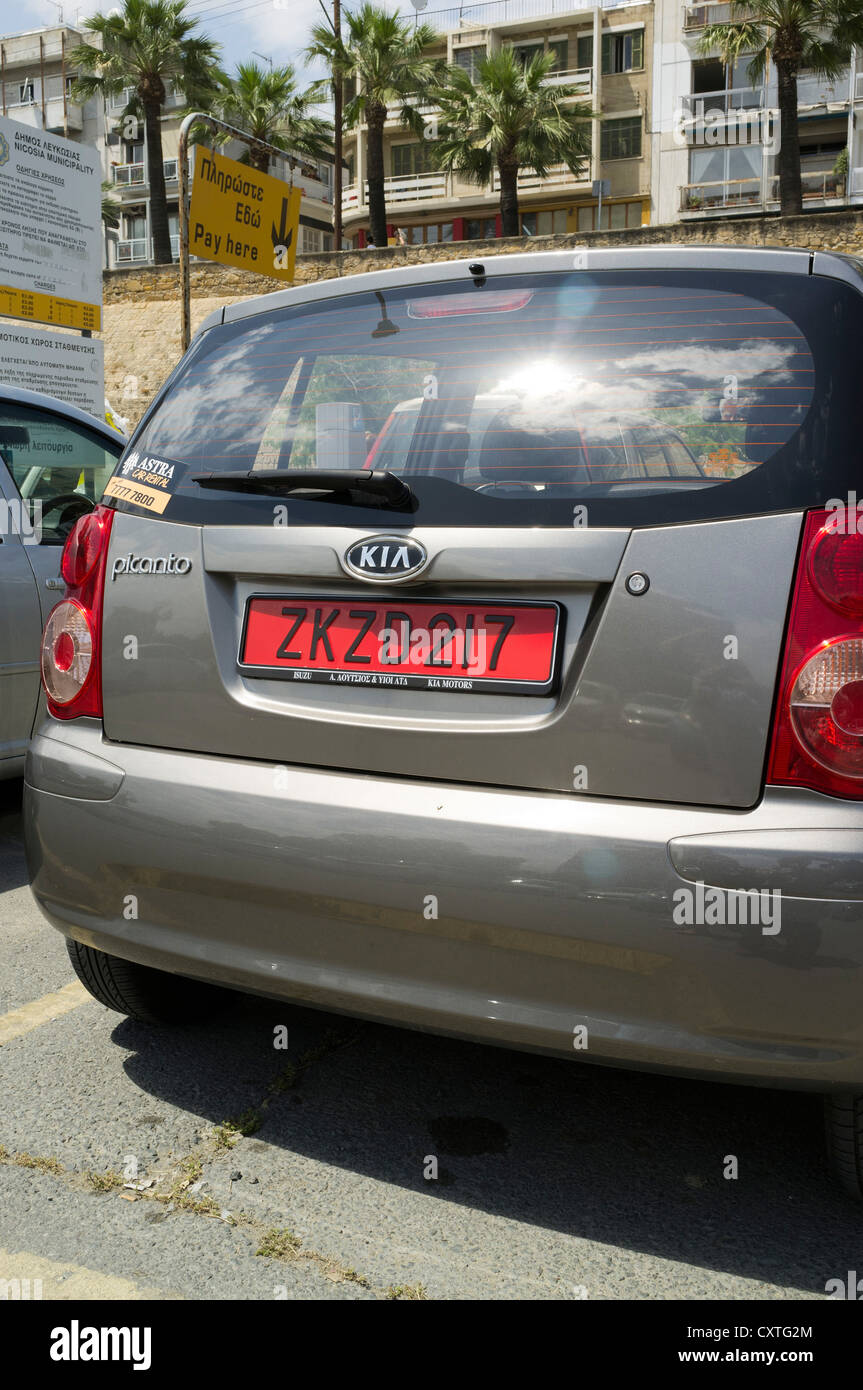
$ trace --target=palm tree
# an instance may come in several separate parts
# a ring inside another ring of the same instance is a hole
[[[439,37],[430,25],[413,23],[366,2],[356,13],[345,13],[347,33],[341,39],[324,24],[314,26],[307,56],[326,59],[335,80],[355,83],[356,92],[345,105],[344,120],[347,127],[356,127],[364,119],[367,129],[368,200],[371,238],[376,246],[387,246],[387,235],[383,135],[388,106],[398,105],[401,123],[421,138],[425,122],[417,108],[443,74],[444,60],[427,56],[426,51]],[[331,88],[331,80],[318,86]]]
[[[101,184],[101,219],[104,226],[115,230],[119,227],[122,205],[114,195],[114,186],[110,180],[103,180]]]
[[[216,117],[248,133],[263,144],[250,147],[242,160],[261,172],[267,172],[270,154],[264,146],[269,145],[287,153],[294,152],[317,158],[325,157],[332,151],[332,125],[309,111],[313,91],[301,92],[297,89],[296,72],[291,64],[267,70],[250,61],[238,64],[235,76],[219,75],[219,88],[210,108]]]
[[[837,77],[848,64],[852,47],[863,42],[863,0],[730,0],[731,23],[709,25],[697,45],[702,54],[717,52],[727,67],[745,55],[752,55],[747,70],[753,85],[764,81],[770,60],[776,65],[780,140],[778,154],[780,208],[782,215],[793,215],[802,211],[802,189],[799,143],[797,77],[802,67],[813,71],[817,76],[829,79]]]
[[[441,113],[434,153],[435,162],[444,169],[460,172],[480,184],[488,185],[496,167],[500,182],[500,205],[503,236],[520,236],[518,177],[520,169],[529,168],[545,178],[551,165],[565,163],[577,178],[590,154],[590,121],[593,115],[588,105],[571,101],[579,92],[573,84],[546,85],[545,80],[556,62],[554,53],[540,54],[525,63],[509,48],[502,48],[480,63],[476,78],[460,67],[450,67],[446,85],[435,97]]]
[[[83,26],[98,42],[85,42],[76,46],[69,55],[70,62],[81,70],[75,84],[75,99],[86,100],[96,95],[111,97],[131,88],[131,97],[120,119],[144,120],[146,140],[154,262],[170,264],[172,257],[164,175],[160,120],[161,110],[166,97],[166,81],[182,89],[190,110],[210,100],[215,86],[214,74],[218,45],[194,32],[198,23],[186,11],[185,0],[122,0],[122,10],[95,14]]]

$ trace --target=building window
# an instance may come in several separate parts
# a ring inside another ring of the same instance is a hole
[[[568,64],[568,42],[566,38],[549,40],[548,49],[549,53],[554,56],[554,63],[551,70],[557,72],[562,72],[567,70]]]
[[[586,34],[578,36],[577,43],[577,69],[593,68],[593,34]]]
[[[27,104],[35,101],[35,85],[33,80],[29,79],[19,84],[19,104]]]
[[[642,151],[642,118],[638,116],[603,121],[601,128],[601,160],[607,160],[634,158],[640,158]]]
[[[606,33],[602,37],[602,74],[612,74],[625,72],[643,68],[644,30],[634,30],[619,34]]]
[[[124,162],[128,164],[142,164],[144,160],[144,145],[143,141],[123,141]]]
[[[602,203],[600,229],[613,229],[642,226],[642,203],[638,201],[613,203]],[[578,232],[597,230],[597,204],[578,207]]]
[[[404,177],[430,171],[432,167],[431,158],[430,142],[417,142],[409,144],[394,145],[391,150],[391,165],[393,177]]]
[[[397,244],[401,241],[401,236],[404,236],[404,244],[415,245],[452,241],[454,229],[452,221],[441,224],[435,224],[404,226],[398,228],[395,240]]]
[[[567,210],[563,209],[531,211],[522,214],[522,234],[528,236],[542,236],[565,233],[567,229]]]
[[[497,224],[496,217],[480,219],[467,219],[465,223],[465,239],[470,240],[483,240],[495,238],[497,234],[496,229]]]
[[[541,41],[522,44],[513,44],[513,52],[523,66],[526,66],[538,56],[542,56],[544,49],[544,42],[540,40]]]
[[[453,56],[455,64],[465,70],[469,75],[472,82],[477,82],[479,77],[479,67],[486,57],[486,49],[484,44],[454,49]]]

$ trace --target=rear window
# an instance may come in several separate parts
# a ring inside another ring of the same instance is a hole
[[[429,524],[568,525],[584,506],[591,524],[634,526],[818,505],[855,483],[859,464],[854,357],[848,348],[863,332],[863,300],[850,286],[836,280],[789,274],[618,271],[501,276],[479,286],[466,273],[463,281],[350,294],[268,312],[211,329],[197,341],[137,433],[108,490],[116,505],[190,522],[272,522],[274,497],[201,488],[194,473],[286,470],[387,469],[407,479],[415,496],[415,521]],[[355,524],[381,504],[367,495],[305,491],[288,495],[289,524]]]

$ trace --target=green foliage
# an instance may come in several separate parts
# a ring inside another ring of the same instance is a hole
[[[273,69],[261,67],[253,61],[238,64],[234,76],[221,73],[217,76],[218,89],[209,108],[218,118],[248,133],[258,140],[287,153],[304,154],[313,158],[323,157],[332,149],[332,124],[311,112],[312,91],[299,91],[294,67],[289,64]],[[265,169],[268,161],[268,153],[261,149],[258,164]],[[249,152],[242,156],[243,162],[249,162]],[[223,142],[231,138],[226,135],[218,138]],[[199,137],[199,132],[193,130],[193,137]],[[250,154],[254,163],[254,148]]]
[[[458,65],[449,69],[446,83],[434,96],[441,113],[433,155],[440,168],[457,171],[481,183],[488,183],[496,167],[510,161],[520,169],[530,167],[544,178],[552,165],[564,163],[577,176],[582,174],[590,153],[590,106],[582,102],[571,104],[579,89],[571,84],[548,85],[546,80],[555,63],[555,54],[538,55],[524,65],[511,48],[504,48],[486,58],[478,67],[477,81]]]
[[[436,31],[428,24],[419,24],[367,3],[355,12],[345,13],[343,34],[340,40],[326,24],[314,25],[307,53],[310,58],[325,59],[333,73],[343,81],[353,83],[356,91],[345,104],[344,122],[350,129],[389,106],[398,105],[403,124],[420,133],[424,122],[416,109],[417,102],[429,94],[446,67],[443,59],[429,57],[426,52],[438,38]]]

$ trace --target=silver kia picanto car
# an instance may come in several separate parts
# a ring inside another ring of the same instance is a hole
[[[863,1196],[863,525],[860,411],[863,262],[807,250],[650,248],[506,255],[377,272],[263,296],[212,315],[138,427],[95,512],[78,523],[62,558],[67,589],[45,626],[41,661],[49,711],[27,757],[24,825],[34,894],[47,919],[66,935],[76,972],[101,1003],[146,1021],[184,1021],[220,1005],[228,987],[391,1022],[591,1061],[825,1092],[832,1160],[849,1193]]]

